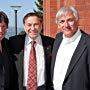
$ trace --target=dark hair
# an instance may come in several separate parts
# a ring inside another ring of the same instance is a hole
[[[2,11],[0,11],[0,24],[3,20],[5,22],[8,27],[9,20],[6,14]]]
[[[39,14],[33,12],[29,12],[31,13],[27,13],[24,17],[23,20],[23,24],[25,24],[25,20],[29,17],[31,16],[35,16],[39,18],[42,23],[42,19]]]

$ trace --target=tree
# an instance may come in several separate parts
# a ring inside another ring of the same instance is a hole
[[[33,9],[35,13],[39,15],[43,22],[43,0],[37,0],[36,2],[35,0],[35,5],[36,5],[38,10]],[[43,34],[43,27],[41,33]]]
[[[40,15],[40,16],[43,20],[43,0],[37,0],[36,2],[35,0],[35,5],[36,5],[38,10],[33,9],[35,13],[38,13],[36,14]]]

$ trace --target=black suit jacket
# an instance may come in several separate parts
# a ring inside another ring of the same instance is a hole
[[[5,37],[1,42],[2,48],[2,53],[0,50],[0,90],[18,90],[18,83],[17,85],[18,81],[18,74],[17,73],[15,63],[13,58],[12,60],[12,56],[10,52],[8,41]]]
[[[12,51],[12,52],[18,54],[18,59],[16,63],[19,77],[19,86],[20,90],[24,90],[22,89],[23,85],[23,62],[24,50],[25,36],[27,35],[20,35],[16,36],[10,37],[9,42],[10,40]],[[50,70],[51,58],[51,54],[54,41],[54,39],[53,38],[41,35],[42,41],[43,46],[45,55],[45,76],[46,84],[45,82],[46,90],[48,90],[48,88],[50,85],[51,77],[50,79],[51,74],[50,76]]]
[[[71,61],[68,68],[64,81],[62,86],[62,90],[90,90],[90,36],[89,36],[82,31],[81,30],[82,34],[82,35],[79,43],[71,59]],[[56,39],[54,45],[53,51],[52,54],[52,58],[51,71],[51,75],[52,81],[53,83],[53,79],[54,67],[56,58],[57,52],[62,40],[62,33],[58,33],[60,34],[57,34]]]

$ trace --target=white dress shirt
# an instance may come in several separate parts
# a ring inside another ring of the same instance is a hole
[[[63,34],[63,39],[60,46],[59,47],[56,57],[56,59],[54,71],[54,77],[53,82],[54,86],[54,90],[62,90],[63,81],[64,81],[67,70],[69,65],[74,52],[79,42],[81,37],[81,33],[79,29],[78,29],[74,36],[70,38],[66,38]]]
[[[36,41],[35,45],[36,53],[37,67],[37,82],[38,86],[40,86],[44,84],[45,82],[45,76],[44,78],[45,74],[45,66],[44,53],[44,49],[43,49],[41,36],[38,36],[36,40],[34,41]],[[26,36],[25,40],[24,53],[24,81],[23,85],[26,86],[27,86],[28,70],[29,58],[29,55],[31,47],[31,41],[32,41],[30,37]]]

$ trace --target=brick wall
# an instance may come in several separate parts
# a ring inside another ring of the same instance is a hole
[[[60,32],[59,31],[55,22],[55,16],[57,12],[60,8],[61,6],[68,5],[72,5],[76,7],[78,9],[80,17],[79,27],[85,31],[86,33],[90,34],[90,29],[89,31],[90,27],[90,0],[44,0],[44,35],[51,36],[51,37],[55,37],[56,33]]]

